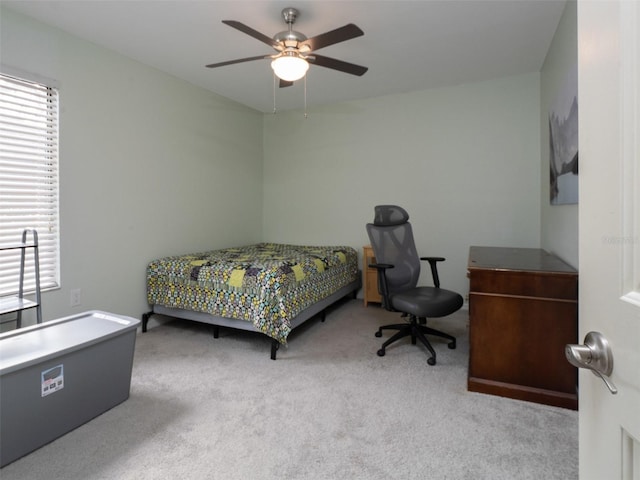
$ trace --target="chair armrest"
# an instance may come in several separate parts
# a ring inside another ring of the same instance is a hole
[[[369,264],[368,267],[375,268],[378,272],[378,289],[380,294],[382,298],[382,306],[387,310],[392,310],[391,305],[389,298],[389,294],[386,276],[386,270],[389,269],[394,268],[394,264]]]
[[[429,261],[429,262],[433,261],[436,262],[443,261],[447,260],[443,257],[420,257],[420,260]]]
[[[372,268],[374,268],[380,271],[383,271],[389,268],[394,268],[394,265],[390,264],[369,264],[368,266]]]
[[[437,262],[445,261],[446,259],[443,257],[421,257],[420,260],[427,261],[429,262],[431,269],[432,276],[435,288],[440,288],[440,284],[439,277],[437,267]]]

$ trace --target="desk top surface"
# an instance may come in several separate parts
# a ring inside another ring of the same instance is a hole
[[[470,247],[468,266],[470,270],[476,269],[493,270],[526,271],[555,272],[559,273],[576,274],[578,271],[557,257],[549,253],[542,249],[530,248],[494,247],[474,246]]]

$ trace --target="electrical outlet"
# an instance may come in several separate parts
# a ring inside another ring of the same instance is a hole
[[[80,306],[81,304],[81,289],[72,289],[70,292],[70,306],[73,307]]]

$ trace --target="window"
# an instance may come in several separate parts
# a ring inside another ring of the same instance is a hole
[[[59,230],[58,207],[58,94],[56,89],[46,85],[0,74],[0,244],[15,244],[20,242],[24,228],[37,229],[39,240],[41,290],[59,286]],[[20,250],[0,250],[0,295],[14,294],[18,292]],[[31,291],[35,288],[32,255],[27,251],[25,282],[25,291]]]

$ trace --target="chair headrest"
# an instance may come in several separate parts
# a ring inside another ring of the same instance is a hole
[[[394,205],[379,205],[375,207],[374,225],[385,226],[391,226],[403,224],[407,222],[409,218],[409,214],[401,207]]]

